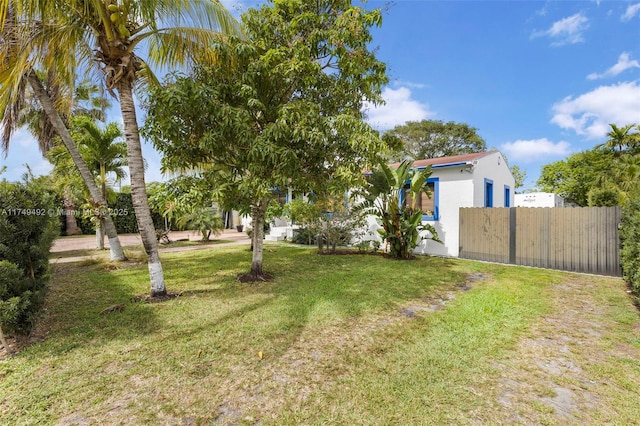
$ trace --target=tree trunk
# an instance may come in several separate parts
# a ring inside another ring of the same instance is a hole
[[[73,203],[68,196],[65,195],[63,198],[64,212],[65,215],[66,233],[67,236],[83,234],[78,226],[75,214],[75,207]]]
[[[0,326],[0,344],[2,344],[7,354],[11,355],[12,353],[12,352],[5,338],[1,325]]]
[[[100,250],[104,250],[105,247],[104,242],[104,219],[100,219],[98,224],[96,226],[96,241],[97,249]]]
[[[36,96],[57,134],[59,135],[73,160],[94,201],[100,205],[106,207],[106,200],[103,199],[92,175],[79,152],[77,147],[54,105],[45,90],[35,71],[31,70],[27,75],[29,83]],[[111,253],[110,257],[112,261],[121,261],[126,260],[114,226],[110,216],[107,215],[105,222],[105,229],[109,238]]]
[[[264,224],[266,209],[268,203],[264,200],[262,200],[252,207],[253,224],[252,245],[253,246],[252,255],[251,274],[255,277],[260,277],[264,275],[263,268],[263,255],[264,233]]]
[[[136,215],[140,235],[146,252],[148,256],[148,267],[150,276],[152,296],[161,296],[166,294],[166,290],[162,266],[159,254],[158,244],[148,202],[144,173],[144,165],[132,89],[132,82],[124,77],[118,84],[118,90],[120,97],[120,103],[124,127],[125,136],[127,143],[128,166],[130,172],[131,190],[133,205]]]

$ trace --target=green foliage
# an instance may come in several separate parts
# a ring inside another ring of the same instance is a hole
[[[291,201],[284,206],[285,213],[293,222],[303,226],[296,231],[294,241],[301,244],[316,244],[319,236],[321,240],[320,246],[326,244],[334,253],[337,246],[346,246],[359,237],[366,223],[361,211],[349,207],[344,196],[335,195],[321,200],[308,201],[298,198]]]
[[[115,201],[109,204],[112,214],[112,218],[118,234],[138,233],[138,228],[136,216],[132,200],[131,192],[119,192],[115,194]],[[161,212],[156,209],[151,205],[152,218],[156,229],[164,229],[164,219]],[[77,222],[85,234],[85,228],[92,226],[87,218],[84,218]]]
[[[115,226],[118,234],[137,233],[138,229],[135,212],[133,207],[132,198],[130,193],[117,193],[114,203],[110,205],[111,210],[116,213],[112,217]]]
[[[620,253],[624,279],[626,280],[635,296],[640,300],[640,198],[636,198],[623,207],[620,235],[621,241],[621,251]]]
[[[312,245],[316,244],[317,239],[317,235],[312,228],[304,227],[300,227],[302,228],[295,229],[293,235],[293,242],[297,244]]]
[[[588,206],[593,207],[607,207],[618,206],[622,204],[621,199],[622,199],[622,195],[620,190],[614,187],[606,187],[602,188],[594,188],[589,191],[588,196]]]
[[[295,198],[287,203],[284,207],[283,211],[284,215],[288,217],[291,220],[292,224],[299,224],[304,226],[313,223],[321,217],[322,213],[320,206],[320,204],[307,201],[301,198]]]
[[[210,207],[202,207],[196,208],[181,216],[177,221],[177,225],[185,229],[200,231],[203,240],[208,241],[212,233],[215,235],[219,235],[223,229],[222,221],[217,209]]]
[[[0,327],[11,326],[16,326],[19,321],[20,317],[24,315],[29,306],[32,293],[29,289],[28,281],[25,277],[23,271],[16,265],[5,260],[0,260]]]
[[[55,210],[55,195],[45,187],[41,181],[27,178],[24,183],[16,183],[0,182],[0,262],[2,266],[0,273],[0,325],[8,325],[19,331],[28,331],[33,323],[34,316],[42,304],[48,277],[48,262],[49,250],[59,230],[58,216],[50,214],[50,210]]]
[[[426,224],[422,222],[423,211],[416,207],[418,197],[422,192],[431,197],[426,181],[431,174],[431,167],[416,171],[411,169],[412,161],[403,161],[396,170],[384,162],[367,177],[368,185],[361,191],[356,194],[361,200],[358,208],[367,213],[375,215],[382,228],[377,230],[382,238],[389,246],[389,252],[392,257],[399,259],[408,259],[413,257],[413,251],[421,240],[430,239],[437,242],[441,242],[434,227],[430,224]],[[405,202],[407,196],[411,199],[410,203]]]
[[[519,188],[523,187],[526,177],[526,170],[521,169],[519,166],[514,164],[509,167],[510,170],[514,178],[515,182],[515,186],[514,190],[518,190]]]
[[[342,204],[335,203],[330,213],[323,214],[315,226],[316,230],[316,234],[322,237],[325,244],[329,247],[332,252],[336,252],[336,247],[340,245],[349,245],[353,240],[361,237],[366,223],[364,215],[357,211],[348,208]]]
[[[366,252],[377,253],[380,248],[381,243],[377,240],[363,240],[356,244],[356,248],[361,252]]]
[[[613,153],[601,148],[594,149],[570,155],[567,159],[559,161],[543,166],[537,185],[541,191],[555,193],[563,197],[566,202],[574,203],[580,206],[588,206],[588,192],[593,188],[599,187],[599,180],[605,173],[611,173],[611,167],[614,161]]]
[[[487,151],[486,142],[477,133],[477,129],[465,123],[445,122],[437,120],[423,120],[418,122],[408,122],[403,125],[397,126],[385,134],[389,137],[395,137],[401,140],[402,147],[394,154],[393,158],[404,159],[408,157],[415,160],[428,158],[432,158]]]
[[[630,125],[619,127],[614,124],[610,124],[611,130],[607,135],[610,139],[605,143],[597,146],[591,150],[573,154],[566,159],[543,166],[541,174],[537,184],[542,191],[555,193],[564,197],[566,201],[574,203],[580,206],[610,206],[615,200],[617,192],[618,198],[617,205],[622,205],[630,199],[640,196],[640,126]]]
[[[213,190],[220,192],[222,207],[232,206],[242,212],[251,212],[255,227],[262,227],[267,207],[277,188],[290,188],[297,192],[313,192],[319,195],[340,187],[343,191],[362,180],[361,171],[379,158],[386,148],[378,133],[363,121],[364,102],[381,103],[381,88],[388,81],[384,66],[368,48],[372,40],[370,28],[381,24],[381,10],[364,10],[347,0],[310,2],[282,0],[247,11],[242,18],[244,32],[251,43],[233,37],[211,46],[212,54],[217,60],[215,66],[199,66],[191,76],[172,76],[165,86],[152,90],[149,98],[145,133],[163,155],[163,169],[175,171],[197,170]],[[254,250],[254,266],[261,265],[261,250]]]

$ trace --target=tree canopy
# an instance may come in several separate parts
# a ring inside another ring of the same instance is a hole
[[[393,155],[399,159],[409,158],[415,160],[429,158],[434,158],[486,151],[486,142],[477,133],[477,129],[465,123],[445,122],[437,120],[423,120],[421,121],[411,121],[390,130],[386,134],[400,138],[403,146]]]
[[[582,206],[601,206],[620,205],[640,194],[640,142],[639,133],[630,131],[639,126],[631,125],[620,127],[612,124],[608,141],[589,150],[573,154],[564,160],[559,161],[543,166],[541,175],[537,182],[538,187],[543,191],[553,192],[564,197],[566,201]]]
[[[243,29],[250,42],[233,37],[212,46],[217,62],[213,67],[201,66],[190,76],[172,76],[164,88],[153,91],[148,102],[146,131],[156,147],[164,154],[163,167],[169,170],[197,170],[211,181],[223,195],[223,204],[251,212],[254,222],[254,260],[251,271],[255,275],[262,275],[262,223],[266,209],[277,189],[291,188],[298,192],[324,193],[333,189],[345,189],[361,178],[362,169],[373,163],[387,148],[378,133],[363,121],[362,107],[365,101],[380,103],[381,86],[387,82],[385,67],[367,47],[372,40],[369,28],[381,24],[381,12],[354,6],[347,0],[307,2],[287,0],[248,10],[242,17]]]
[[[35,73],[33,67],[54,70],[57,81],[62,87],[73,87],[79,75],[83,73],[94,78],[119,100],[127,146],[127,155],[133,202],[141,238],[147,254],[152,296],[166,296],[164,277],[146,191],[143,160],[133,93],[134,87],[157,82],[150,65],[156,65],[166,68],[188,64],[196,56],[204,58],[211,44],[221,39],[221,32],[239,34],[237,23],[219,1],[199,0],[123,0],[113,4],[111,0],[63,0],[34,2],[30,0],[0,0],[0,16],[3,27],[0,33],[0,81],[0,110],[12,111],[11,106],[19,100],[20,87],[24,86],[26,76],[52,123],[72,155],[95,199],[101,198],[85,167],[78,164],[82,161],[65,129],[59,114]],[[10,129],[13,120],[8,120],[5,129]]]

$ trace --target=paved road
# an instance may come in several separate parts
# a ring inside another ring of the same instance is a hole
[[[106,249],[104,254],[89,256],[65,257],[56,257],[56,253],[82,249],[96,249],[96,243],[95,235],[82,235],[84,236],[63,237],[56,239],[51,250],[52,255],[50,261],[52,263],[66,263],[89,259],[102,258],[107,257],[108,253]],[[186,251],[243,244],[249,244],[250,240],[246,233],[233,230],[226,230],[215,239],[232,240],[228,243],[212,244],[192,246],[176,247],[165,247],[161,246],[161,252],[169,252]],[[174,241],[186,239],[192,241],[201,241],[201,234],[188,231],[174,231],[169,234],[170,241]],[[123,247],[132,246],[141,246],[142,242],[139,234],[127,234],[118,236]],[[108,240],[105,237],[105,247],[109,248]]]

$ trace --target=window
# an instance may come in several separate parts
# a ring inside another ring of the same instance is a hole
[[[487,207],[493,207],[493,181],[489,179],[485,178],[484,181],[484,202],[485,200],[484,206]]]
[[[431,199],[424,193],[420,194],[416,207],[423,211],[423,220],[439,220],[439,205],[438,201],[439,195],[439,178],[429,178],[427,182],[427,186],[431,194]],[[408,193],[409,185],[408,183],[404,189],[402,196],[401,203],[404,205],[410,205],[413,201]]]
[[[504,207],[510,207],[510,187],[506,185],[504,187]]]

